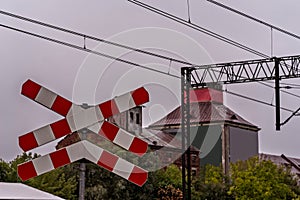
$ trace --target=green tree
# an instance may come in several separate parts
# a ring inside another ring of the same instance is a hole
[[[77,195],[76,191],[77,189],[77,184],[76,177],[74,176],[67,178],[65,174],[65,169],[63,168],[59,168],[49,172],[33,178],[25,182],[25,184],[29,185],[36,188],[50,193],[61,197],[67,199],[76,199]]]
[[[86,199],[131,199],[142,200],[155,199],[157,196],[157,192],[158,190],[156,172],[149,172],[147,182],[141,187],[137,186],[134,184],[104,169],[92,163],[87,163],[86,168],[86,191],[85,195]],[[98,140],[97,145],[105,149],[109,149],[110,152],[117,155],[122,158],[141,167],[150,171],[154,168],[155,169],[157,163],[159,163],[158,158],[150,151],[146,154],[140,157],[123,149],[104,140]]]
[[[7,173],[7,182],[22,182],[20,178],[18,177],[17,168],[18,164],[20,164],[24,162],[28,161],[34,158],[36,158],[39,156],[36,154],[28,153],[24,153],[20,155],[19,155],[13,160],[8,163],[9,167],[9,169]]]
[[[205,167],[201,169],[199,177],[195,177],[193,180],[192,189],[192,199],[202,199],[213,200],[217,199],[220,200],[224,200],[233,199],[233,197],[229,194],[228,193],[229,187],[230,189],[229,177],[224,174],[222,170],[222,167],[219,167],[211,165],[206,165]]]
[[[300,197],[298,191],[293,188],[296,182],[288,169],[281,167],[279,167],[270,161],[261,161],[256,157],[243,162],[241,161],[231,165],[231,172],[232,186],[230,187],[229,194],[231,194],[237,199],[277,199],[295,199]]]
[[[170,165],[164,169],[158,170],[155,174],[156,179],[157,181],[156,183],[158,187],[163,187],[171,185],[175,188],[181,188],[182,186],[182,175],[181,171],[176,165],[172,164],[173,165]]]
[[[4,161],[5,160],[0,159],[0,181],[3,182],[7,182],[8,180],[8,175],[9,171],[10,167],[9,169],[9,164]]]
[[[147,182],[141,187],[137,186],[134,184],[108,171],[103,169],[92,163],[87,163],[86,180],[86,193],[85,195],[86,199],[105,199],[109,200],[122,199],[139,200],[160,199],[164,198],[179,199],[182,194],[180,189],[181,185],[181,172],[179,168],[174,165],[168,167],[154,172],[149,172]]]
[[[134,184],[92,163],[88,163],[86,173],[86,191],[85,195],[86,199],[101,199],[112,200],[119,199],[146,200],[154,198],[154,189],[153,184],[154,177],[152,173],[149,173],[148,181],[141,187],[137,186]]]
[[[181,170],[175,165],[173,164],[163,169],[161,169],[153,173],[155,178],[154,179],[153,186],[154,184],[156,193],[155,191],[155,196],[157,199],[172,200],[182,199],[183,198],[183,194],[181,189],[182,187],[182,177]]]
[[[260,161],[256,156],[246,161],[241,161],[231,164],[230,177],[224,175],[221,167],[209,166],[209,165],[202,169],[199,177],[194,180],[193,185],[193,199],[253,199],[257,200],[262,199],[300,199],[300,189],[294,175],[290,173],[290,170],[284,167],[279,167],[270,161]]]

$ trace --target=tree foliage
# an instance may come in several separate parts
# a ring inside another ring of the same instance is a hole
[[[25,183],[31,186],[50,193],[61,197],[67,199],[76,199],[77,195],[76,193],[77,185],[76,177],[74,176],[68,178],[65,173],[65,169],[63,168],[58,168],[47,173],[28,180]]]
[[[109,200],[122,199],[142,200],[155,199],[180,199],[182,194],[180,189],[181,185],[181,173],[178,167],[172,165],[164,169],[153,172],[149,172],[148,181],[141,187],[138,186],[92,163],[86,162],[86,184],[85,199],[105,199]],[[44,174],[28,180],[23,183],[66,199],[78,199],[78,190],[79,172],[78,174],[79,163],[73,163],[64,167],[56,169]],[[22,182],[17,174],[17,165],[37,157],[39,156],[35,154],[34,155],[25,153],[17,156],[13,161],[7,163],[7,162],[0,160],[0,181],[7,182]],[[145,160],[140,160],[132,160],[137,163],[142,162],[145,166],[150,164]]]
[[[258,158],[252,158],[244,162],[238,162],[231,166],[231,172],[232,186],[230,187],[229,194],[231,194],[237,199],[265,199],[263,200],[271,199],[295,199],[300,197],[299,188],[294,187],[297,183],[293,176],[288,169],[283,167],[279,167],[270,161],[259,161]]]
[[[163,187],[171,185],[175,188],[180,188],[182,187],[182,183],[181,172],[179,168],[173,164],[171,166],[170,164],[167,168],[160,170],[158,170],[155,174],[157,181],[157,183],[156,183],[158,187]]]
[[[7,163],[3,161],[2,160],[1,168],[4,167],[4,169],[0,169],[0,171],[2,170],[6,171],[2,173],[4,175],[1,180],[1,181],[10,182],[21,182],[20,178],[18,176],[17,169],[17,165],[32,159],[38,157],[38,155],[36,154],[28,153],[23,153],[22,155],[18,155],[15,159]]]
[[[87,178],[86,187],[86,192],[85,196],[87,200],[90,199],[106,199],[110,200],[121,199],[144,200],[155,199],[161,199],[160,197],[168,198],[172,198],[181,194],[180,185],[181,187],[181,174],[179,168],[173,165],[155,172],[150,172],[148,177],[148,181],[141,187],[135,185],[122,178],[111,173],[91,163],[87,165],[86,180]]]
[[[5,160],[0,159],[0,181],[7,182],[8,182],[9,164],[4,161]]]
[[[194,180],[193,187],[193,199],[239,199],[243,200],[253,199],[257,200],[274,199],[300,199],[300,189],[294,175],[291,174],[289,169],[282,167],[276,165],[270,161],[260,161],[256,156],[246,161],[241,161],[231,164],[230,173],[230,177],[224,174],[221,167],[209,166],[202,170],[200,177]]]
[[[300,188],[294,175],[291,174],[289,169],[283,167],[279,167],[270,161],[259,161],[258,158],[253,158],[246,161],[240,161],[231,165],[229,176],[224,174],[221,167],[212,166],[208,165],[202,169],[199,176],[193,178],[192,187],[192,200],[205,199],[209,200],[216,199],[222,200],[237,199],[300,199]],[[182,199],[182,193],[181,188],[182,184],[181,171],[177,166],[171,165],[163,169],[149,173],[148,180],[141,188],[116,175],[103,169],[92,163],[86,162],[86,186],[85,199],[105,199],[109,200],[118,199],[145,200],[152,199],[156,200],[161,199]],[[73,163],[73,164],[57,169],[24,182],[26,184],[39,189],[67,199],[78,199],[78,180],[79,182],[78,169],[79,163]],[[17,165],[28,160],[39,156],[25,153],[8,163],[0,159],[0,181],[9,182],[21,182],[17,175]],[[133,157],[136,163],[141,162]]]
[[[221,167],[218,167],[210,165],[206,165],[205,168],[201,169],[199,177],[194,178],[193,182],[192,195],[193,199],[202,199],[213,200],[217,199],[220,200],[224,200],[233,199],[233,197],[229,194],[228,193],[229,187],[230,189],[229,179],[223,172]]]

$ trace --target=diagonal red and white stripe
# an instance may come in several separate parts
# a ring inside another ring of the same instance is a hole
[[[86,111],[87,109],[80,108],[81,106],[74,104],[70,101],[46,88],[31,80],[27,80],[22,86],[21,94],[40,104],[61,115],[66,117],[68,115],[74,115],[78,112]],[[90,107],[92,108],[99,107],[102,115],[101,117],[108,118],[114,115],[125,111],[129,109],[145,103],[149,101],[149,95],[147,91],[144,87],[140,87],[140,88],[125,94],[118,96],[115,98],[107,101],[96,106]]]
[[[22,85],[22,94],[56,112],[66,117],[66,118],[40,128],[19,137],[19,145],[24,151],[28,151],[32,149],[55,140],[66,135],[78,130],[88,127],[114,115],[147,102],[149,101],[149,93],[142,87],[130,92],[114,98],[98,105],[87,109],[84,109],[79,106],[74,104],[62,97],[32,81],[28,80]],[[133,138],[129,138],[128,134],[123,134],[122,130],[115,136],[128,136],[127,140],[129,141]],[[133,139],[134,143],[141,142],[137,139]],[[110,135],[107,131],[104,135]],[[144,150],[140,150],[141,154]],[[135,152],[134,147],[133,146],[132,148]]]
[[[22,86],[21,94],[29,98],[59,114],[66,117],[71,108],[72,104],[70,101],[56,94],[55,93],[31,80],[27,80]]]
[[[130,133],[107,121],[103,121],[105,122],[95,124],[95,125],[88,127],[88,130],[93,131],[91,132],[97,133],[101,136],[109,140],[115,144],[119,146],[140,156],[144,155],[146,153],[148,146],[148,144],[140,138],[136,137]]]
[[[24,181],[39,175],[43,174],[52,170],[63,166],[79,160],[84,158],[120,176],[137,185],[141,186],[147,181],[148,175],[147,171],[117,156],[95,145],[88,141],[84,140],[66,147],[62,149],[58,150],[47,155],[42,156],[27,162],[18,165],[18,174],[20,178]]]

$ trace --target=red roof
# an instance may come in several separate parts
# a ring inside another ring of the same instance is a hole
[[[230,109],[222,104],[209,102],[191,102],[190,105],[190,112],[191,116],[190,121],[191,125],[194,124],[205,124],[218,123],[222,123],[226,122],[231,124],[242,125],[246,127],[259,130],[259,128],[251,123],[247,121]],[[180,126],[181,122],[181,106],[179,106],[163,118],[154,123],[149,126],[149,128],[154,129],[160,129],[169,128],[172,126]]]

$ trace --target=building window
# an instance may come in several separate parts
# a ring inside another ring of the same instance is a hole
[[[140,124],[140,120],[139,113],[136,113],[136,124]]]
[[[134,116],[133,112],[130,112],[130,123],[134,122],[133,121]]]

